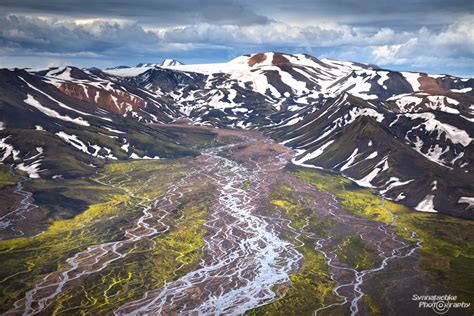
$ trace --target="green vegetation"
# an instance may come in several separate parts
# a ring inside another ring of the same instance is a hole
[[[343,208],[348,212],[374,220],[390,223],[393,215],[385,208],[386,206],[393,211],[402,209],[398,205],[390,201],[385,201],[385,206],[382,208],[381,200],[372,190],[358,187],[350,180],[341,176],[322,171],[297,170],[295,173],[299,178],[313,185],[320,190],[332,193],[338,198]]]
[[[371,296],[366,294],[363,298],[364,302],[367,304],[368,308],[369,311],[371,315],[379,315],[381,314],[381,310],[379,306],[376,305],[371,297]]]
[[[96,182],[89,178],[78,178],[76,179],[60,179],[56,180],[42,179],[37,179],[30,181],[24,183],[25,190],[34,193],[34,203],[39,206],[39,210],[35,210],[36,218],[35,222],[36,226],[31,228],[30,235],[38,233],[46,229],[52,224],[57,221],[71,219],[77,215],[87,211],[91,205],[100,204],[108,201],[113,200],[113,196],[117,197],[125,193],[120,190],[109,186],[105,186]]]
[[[474,290],[474,222],[453,217],[434,214],[416,212],[412,212],[401,215],[398,220],[398,223],[416,232],[419,238],[423,240],[423,246],[421,250],[421,261],[420,266],[434,279],[446,287],[450,294],[457,295],[460,301],[463,300],[472,302]],[[474,313],[474,307],[471,303],[470,311]]]
[[[334,194],[340,201],[345,210],[356,215],[389,223],[392,217],[386,207],[399,217],[395,222],[397,233],[408,240],[412,240],[411,236],[401,227],[405,227],[411,231],[415,231],[418,237],[423,240],[420,265],[432,279],[446,287],[448,293],[458,296],[460,301],[472,301],[472,296],[474,292],[474,222],[458,218],[436,214],[416,212],[402,205],[385,200],[385,208],[381,206],[380,199],[373,190],[360,188],[347,179],[327,172],[316,170],[307,171],[299,168],[292,171],[298,177],[320,189]],[[472,304],[469,311],[474,311]],[[373,301],[369,306],[374,305]]]
[[[310,315],[315,310],[325,305],[338,301],[339,298],[332,293],[335,283],[330,279],[324,257],[321,253],[315,250],[315,240],[304,236],[299,238],[304,244],[297,250],[304,255],[303,265],[297,273],[290,276],[291,283],[274,290],[280,294],[280,298],[269,304],[252,310],[246,313],[252,315]],[[277,213],[282,213],[283,217],[291,220],[291,227],[298,229],[303,229],[308,232],[316,232],[320,235],[326,236],[333,224],[330,220],[326,220],[318,218],[309,206],[311,197],[297,192],[293,192],[289,186],[284,184],[277,185],[271,195],[271,203],[276,207],[271,211]],[[287,238],[295,238],[291,233]],[[295,239],[294,244],[300,244]]]
[[[0,165],[0,189],[6,186],[14,185],[16,184],[16,180],[10,173],[7,166],[3,165]]]
[[[327,268],[324,257],[322,254],[314,250],[314,242],[306,240],[303,247],[297,249],[304,255],[304,261],[302,267],[297,273],[290,276],[291,284],[282,287],[276,290],[282,297],[267,305],[248,311],[247,314],[252,315],[311,315],[317,309],[324,305],[329,304],[337,300],[337,298],[332,292],[335,285],[328,275]]]
[[[374,267],[380,263],[380,258],[377,254],[376,249],[369,248],[364,242],[359,235],[351,235],[343,238],[339,243],[339,248],[336,252],[341,261],[347,264],[351,267],[359,271],[366,270]]]
[[[106,166],[95,182],[87,179],[48,181],[41,180],[33,181],[30,188],[39,193],[48,192],[79,201],[86,205],[85,210],[80,212],[57,211],[55,218],[48,226],[44,233],[31,237],[0,241],[0,253],[2,264],[0,275],[0,311],[6,311],[30,289],[48,274],[55,271],[62,271],[68,267],[65,260],[77,253],[97,244],[125,240],[125,228],[133,227],[135,222],[142,214],[139,203],[144,204],[163,195],[169,186],[178,182],[189,170],[185,162],[148,161],[116,162]],[[210,189],[207,183],[201,183],[197,186],[191,186],[186,189],[186,194],[177,201],[176,208],[166,218],[166,223],[170,228],[166,233],[134,242],[122,243],[117,251],[127,255],[122,259],[112,262],[99,272],[82,276],[80,281],[67,285],[48,310],[47,314],[82,313],[91,313],[103,315],[112,311],[127,301],[140,298],[146,291],[158,288],[165,282],[176,278],[193,268],[202,256],[203,239],[206,229],[204,225]],[[50,200],[44,199],[39,206],[45,210],[55,204]],[[160,223],[151,221],[159,229],[164,228]],[[61,208],[68,209],[65,203]]]
[[[245,180],[244,180],[242,184],[242,188],[245,190],[249,190],[251,187],[251,181],[247,179]]]
[[[2,267],[0,274],[0,312],[6,311],[31,288],[51,272],[67,269],[66,259],[97,244],[126,240],[125,228],[130,228],[142,214],[140,207],[163,195],[169,186],[177,183],[190,169],[185,159],[170,161],[149,161],[145,160],[118,162],[104,166],[95,178],[79,178],[60,180],[37,180],[24,183],[27,190],[35,193],[35,202],[40,208],[44,233],[30,237],[0,241],[0,252]],[[146,291],[161,287],[163,283],[177,278],[195,268],[202,256],[203,239],[208,205],[212,188],[205,181],[197,184],[189,183],[164,223],[170,227],[166,233],[124,244],[117,250],[126,257],[109,264],[99,272],[82,276],[79,282],[68,284],[46,312],[50,314],[107,314],[126,302],[142,297]],[[472,301],[474,254],[474,222],[435,214],[413,212],[408,208],[390,201],[381,206],[380,199],[372,190],[360,188],[347,179],[330,173],[296,168],[293,174],[320,189],[334,194],[347,212],[381,222],[390,223],[393,217],[387,208],[399,216],[395,223],[398,234],[408,240],[413,240],[402,227],[415,231],[424,242],[420,265],[432,278],[447,288],[450,293],[465,301]],[[296,241],[294,232],[288,231],[281,236],[295,244],[304,258],[301,268],[290,276],[291,283],[274,288],[280,297],[269,304],[247,312],[253,315],[308,315],[320,307],[341,300],[331,292],[336,285],[330,278],[324,256],[315,249],[315,239],[302,235]],[[329,237],[335,225],[331,219],[320,218],[314,210],[314,196],[294,191],[290,185],[282,183],[274,186],[270,199],[269,215],[290,220],[292,229]],[[340,236],[337,254],[341,261],[358,270],[368,269],[380,263],[375,250],[367,246],[359,235]],[[382,314],[376,293],[363,298],[371,314]],[[15,185],[15,179],[11,177],[6,169],[0,169],[0,187]],[[249,190],[253,183],[249,179],[242,181],[242,189]],[[162,223],[149,221],[159,229]],[[205,140],[198,146],[207,146]]]

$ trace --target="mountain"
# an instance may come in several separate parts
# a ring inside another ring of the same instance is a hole
[[[177,66],[184,65],[183,63],[177,60],[171,59],[164,59],[161,64],[160,66],[164,67]]]
[[[180,145],[175,135],[162,129],[143,124],[147,118],[152,119],[153,115],[147,116],[146,106],[159,106],[152,103],[155,99],[144,92],[133,90],[128,91],[126,86],[118,86],[97,74],[71,67],[35,72],[29,72],[18,69],[12,70],[4,69],[0,70],[0,161],[14,169],[26,172],[30,178],[72,177],[94,173],[96,167],[101,166],[109,160],[172,158],[197,154],[195,152]],[[160,108],[159,114],[166,118],[166,109]],[[137,110],[124,111],[125,105]]]
[[[130,68],[129,66],[121,65],[118,66],[106,68],[104,69],[108,70],[119,69],[123,69]]]
[[[159,64],[140,64],[135,67],[118,67],[101,70],[70,67],[51,68],[40,71],[2,70],[0,75],[2,138],[0,153],[5,163],[12,163],[19,169],[36,169],[35,176],[45,176],[56,172],[48,152],[62,152],[81,162],[81,169],[91,169],[90,164],[96,165],[109,159],[127,159],[139,157],[169,157],[195,154],[177,143],[167,131],[151,123],[169,123],[184,117],[202,125],[259,130],[296,151],[293,164],[329,170],[352,179],[361,186],[375,188],[384,197],[425,212],[437,212],[472,219],[474,187],[472,162],[474,157],[474,90],[474,79],[413,72],[398,72],[367,64],[329,59],[319,59],[306,54],[285,54],[274,51],[240,56],[226,63],[187,65],[168,59]],[[35,150],[50,141],[50,146],[42,152]],[[43,139],[41,144],[32,139]],[[32,166],[41,159],[37,168]]]
[[[145,89],[131,85],[127,85],[125,80],[115,78],[100,70],[90,70],[80,69],[73,67],[59,67],[33,73],[40,76],[42,80],[53,85],[62,92],[67,95],[74,98],[100,107],[106,110],[117,113],[123,116],[134,117],[139,121],[148,122],[169,122],[172,118],[177,116],[177,111],[169,106],[166,98],[161,98]]]
[[[160,64],[152,63],[141,63],[137,64],[136,68],[148,68],[163,67],[167,67],[184,65],[183,63],[177,60],[171,59],[164,59]]]
[[[269,133],[298,152],[292,163],[303,166],[324,168],[341,174],[353,180],[361,186],[375,188],[385,197],[413,207],[419,211],[438,212],[471,218],[471,210],[463,204],[457,203],[465,197],[472,195],[473,186],[470,162],[474,159],[472,139],[474,132],[472,123],[453,114],[437,111],[397,114],[381,107],[380,108],[350,94],[345,93],[335,99],[326,102],[324,106],[295,124],[270,129]]]

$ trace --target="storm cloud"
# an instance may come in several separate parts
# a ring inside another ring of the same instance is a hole
[[[267,23],[269,19],[252,11],[249,7],[234,1],[187,0],[174,1],[152,0],[137,0],[132,2],[125,0],[85,0],[81,1],[73,0],[48,0],[44,1],[26,0],[6,0],[1,2],[0,9],[6,12],[19,13],[31,13],[43,15],[56,15],[77,18],[117,18],[130,19],[148,25],[175,25],[193,23],[202,23],[209,22],[217,24],[229,24],[242,25]]]
[[[156,62],[168,57],[180,59],[185,62],[218,62],[227,60],[239,54],[266,51],[306,52],[316,56],[348,59],[377,64],[385,68],[416,70],[463,75],[474,75],[474,12],[472,2],[459,0],[449,1],[367,1],[312,1],[308,0],[284,1],[249,1],[245,0],[225,1],[136,1],[132,4],[128,1],[119,0],[93,1],[18,1],[4,0],[0,5],[0,67],[42,66],[54,64],[74,63],[80,66],[111,66],[119,64],[131,65],[137,62]]]

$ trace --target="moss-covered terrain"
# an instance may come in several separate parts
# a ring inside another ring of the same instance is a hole
[[[347,236],[342,239],[339,244],[340,249],[336,253],[342,262],[346,263],[350,267],[354,268],[358,271],[366,270],[370,269],[374,267],[378,264],[380,264],[380,258],[378,257],[376,249],[367,246],[359,235],[350,235],[352,236]]]
[[[300,236],[296,241],[293,234],[288,234],[287,239],[292,240],[295,245],[299,245],[298,250],[304,257],[303,263],[298,272],[290,276],[291,283],[275,290],[281,297],[270,304],[248,311],[248,315],[311,315],[316,309],[341,299],[331,292],[335,286],[329,275],[324,256],[319,252],[315,250],[315,239],[311,237],[312,233],[327,237],[330,228],[333,224],[331,220],[318,218],[309,205],[313,197],[294,191],[288,184],[277,184],[271,194],[272,211],[273,215],[281,214],[283,218],[289,219],[293,228],[310,234]]]
[[[372,190],[359,187],[349,180],[338,175],[319,170],[311,170],[299,168],[295,168],[290,171],[301,179],[313,185],[317,188],[331,193],[335,195],[344,209],[352,214],[379,221],[391,223],[392,213],[398,216],[394,224],[398,234],[408,240],[412,240],[411,236],[403,227],[415,232],[424,243],[420,250],[421,258],[420,266],[435,281],[447,289],[450,294],[459,296],[459,301],[472,301],[474,290],[474,222],[454,217],[437,214],[417,212],[397,203],[385,200],[382,206],[380,197]],[[352,257],[342,257],[350,261],[359,257],[359,263],[365,268],[370,266],[370,249],[368,253],[358,253]],[[356,237],[344,241],[355,245],[359,242]],[[374,304],[369,304],[374,312],[379,309]],[[474,308],[471,303],[470,311],[474,311]],[[364,298],[365,301],[371,301],[371,298]],[[352,245],[346,249],[352,249]]]
[[[30,289],[49,273],[66,269],[65,260],[93,245],[121,240],[125,239],[125,228],[132,226],[134,221],[142,215],[139,205],[160,197],[167,188],[189,172],[190,168],[186,162],[144,161],[133,161],[108,164],[100,174],[92,179],[84,179],[57,181],[35,181],[29,188],[38,192],[44,192],[44,200],[39,193],[38,205],[45,210],[50,209],[53,215],[47,228],[43,233],[32,237],[0,241],[0,255],[2,259],[2,268],[0,272],[0,311],[5,312]],[[123,259],[112,262],[99,272],[86,275],[68,285],[56,298],[47,312],[53,314],[75,313],[92,313],[102,315],[112,311],[127,301],[140,298],[148,290],[159,288],[166,281],[176,278],[193,267],[202,256],[203,239],[206,229],[204,225],[208,206],[209,188],[203,183],[188,190],[177,202],[176,208],[167,219],[166,223],[170,228],[166,233],[127,244],[119,250],[126,255]],[[84,207],[83,211],[69,211],[68,203],[78,203]],[[59,196],[65,197],[68,202],[57,205],[50,201],[57,201]]]
[[[16,181],[14,177],[9,171],[8,167],[4,165],[0,165],[0,189],[6,186],[16,185]]]

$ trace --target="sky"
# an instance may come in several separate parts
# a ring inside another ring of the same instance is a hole
[[[132,66],[138,63],[158,63],[165,58],[172,58],[187,63],[205,63],[224,62],[243,54],[271,51],[310,54],[318,58],[330,58],[374,64],[386,69],[444,73],[468,77],[474,77],[474,0],[331,0],[180,0],[101,0],[0,0],[0,68],[26,67],[39,68],[68,65],[103,68],[124,65]]]

